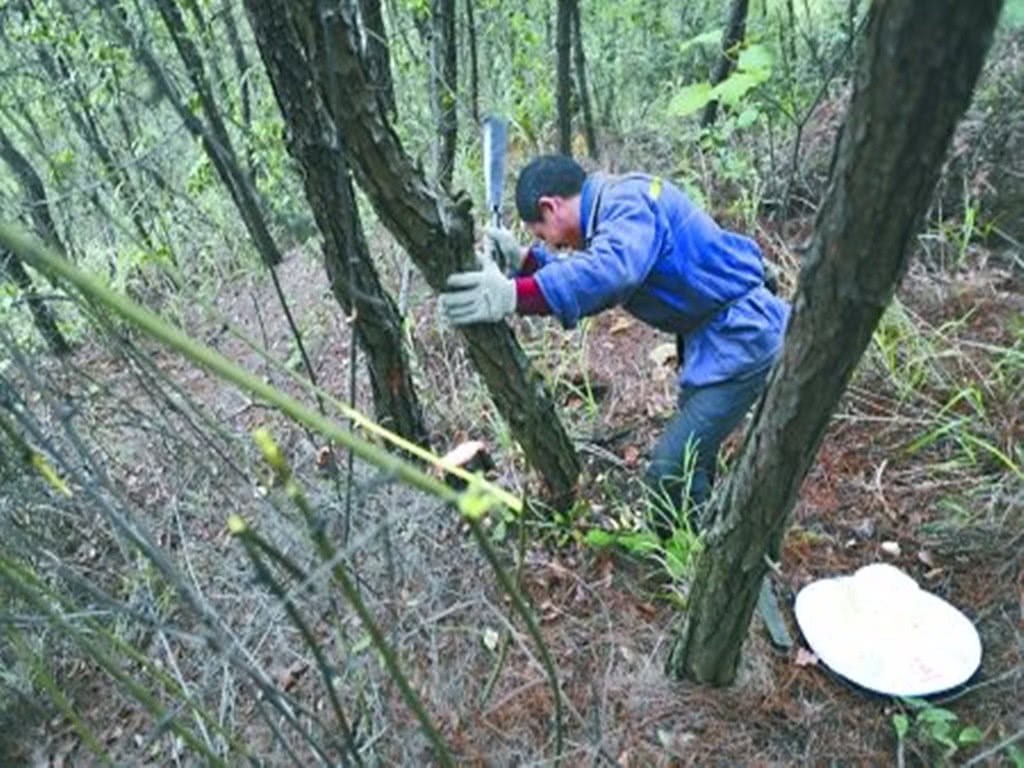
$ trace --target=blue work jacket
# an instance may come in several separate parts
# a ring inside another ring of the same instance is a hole
[[[683,337],[686,354],[678,376],[682,386],[702,386],[750,376],[770,366],[780,351],[790,306],[765,288],[763,261],[759,246],[748,238],[721,228],[674,184],[639,173],[617,178],[595,173],[585,179],[581,196],[581,226],[585,250],[561,254],[536,244],[532,251],[540,266],[534,277],[550,309],[566,328],[574,328],[580,319],[616,305],[660,330]]]

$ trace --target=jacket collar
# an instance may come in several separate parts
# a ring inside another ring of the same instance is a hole
[[[597,207],[601,198],[601,194],[608,180],[606,175],[600,172],[593,172],[585,178],[581,193],[580,221],[582,239],[586,248],[596,228]]]

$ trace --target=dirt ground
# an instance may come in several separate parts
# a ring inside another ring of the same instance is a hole
[[[980,746],[959,748],[952,763],[980,757],[982,764],[1010,764],[1009,752],[984,753],[1024,729],[1024,540],[1021,487],[990,466],[973,473],[937,472],[940,448],[910,454],[906,446],[921,432],[898,395],[872,370],[865,370],[851,388],[825,439],[794,511],[777,581],[784,616],[798,641],[789,652],[775,649],[755,616],[737,684],[722,691],[668,680],[661,670],[680,611],[660,587],[657,567],[620,552],[543,539],[530,545],[521,581],[539,615],[566,697],[567,765],[831,765],[940,764],[942,754],[926,741],[911,739],[900,752],[891,719],[900,704],[844,682],[807,654],[791,612],[794,595],[813,579],[847,573],[873,561],[891,562],[961,609],[977,625],[985,647],[981,668],[967,684],[932,701],[983,732]],[[594,482],[583,490],[593,509],[609,505],[608,489],[627,490],[674,401],[672,341],[615,310],[596,318],[584,332],[562,333],[536,320],[519,321],[518,334],[539,365],[566,383],[557,394]],[[541,764],[550,753],[551,693],[528,643],[519,633],[487,705],[476,709],[464,702],[468,690],[443,686],[433,700],[447,740],[467,765]],[[423,402],[438,451],[466,436],[489,439],[486,420],[457,406],[469,376],[453,333],[439,329],[431,298],[417,297],[414,279],[412,324]],[[934,326],[978,306],[959,333],[978,342],[1005,343],[1020,312],[1021,279],[1003,274],[968,275],[941,283],[915,272],[902,293],[903,300]],[[279,272],[307,338],[322,386],[340,398],[348,398],[348,327],[332,302],[316,259],[293,255]],[[447,610],[477,591],[502,604],[489,576],[479,577],[480,560],[458,523],[450,519],[426,532],[422,569],[444,568],[445,598],[435,596],[434,610]],[[286,357],[288,332],[273,310],[267,287],[229,281],[216,303],[220,313],[265,340],[272,353]],[[261,422],[261,408],[208,377],[158,354],[158,362],[226,427],[246,433]],[[26,731],[27,741],[9,755],[12,764],[83,765],[91,762],[62,717],[50,715]],[[85,676],[82,701],[103,702],[86,719],[104,724],[111,752],[134,764],[132,735],[144,730],[147,719],[130,702],[111,710],[102,678]],[[435,665],[422,675],[462,673],[478,687],[494,662],[474,634],[434,643]],[[190,331],[254,371],[264,366],[257,355],[197,312]],[[512,487],[530,486],[515,451],[496,442],[497,480]],[[143,506],[170,502],[170,487],[151,477],[151,485],[137,493]],[[1003,403],[1005,428],[1019,440],[1024,432],[1019,403]],[[195,528],[223,554],[226,545],[215,521],[205,520]],[[395,700],[394,729],[414,734],[417,725]],[[323,702],[311,675],[294,686],[295,694]],[[91,346],[79,351],[80,362],[102,367],[104,351]],[[949,512],[949,498],[973,505],[966,516]],[[370,413],[368,394],[360,383],[355,405]],[[288,448],[312,461],[298,434]],[[462,621],[502,626],[472,611]],[[411,753],[390,763],[425,764]],[[726,446],[726,456],[737,449],[738,434]]]

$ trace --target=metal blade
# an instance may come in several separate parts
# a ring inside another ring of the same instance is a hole
[[[486,200],[490,222],[494,225],[500,225],[500,215],[502,202],[505,170],[505,158],[507,150],[508,125],[505,119],[497,115],[489,115],[482,122],[483,138],[483,154]]]

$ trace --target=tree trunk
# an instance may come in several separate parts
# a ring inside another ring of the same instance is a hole
[[[577,81],[578,91],[583,113],[584,129],[589,156],[596,160],[599,154],[590,96],[587,81],[581,22],[581,15],[578,0],[570,0],[572,5],[572,23],[574,54],[574,65]]]
[[[56,225],[52,217],[45,189],[42,180],[30,162],[15,146],[4,131],[0,127],[0,156],[20,182],[25,192],[26,204],[34,231],[40,239],[63,256],[67,257],[68,252],[58,233]]]
[[[427,445],[427,435],[411,376],[401,330],[401,316],[380,283],[369,254],[361,226],[344,150],[310,75],[310,70],[293,26],[286,14],[275,12],[272,1],[246,0],[250,20],[290,135],[289,150],[303,168],[306,194],[324,238],[324,258],[333,293],[349,315],[354,314],[354,332],[367,356],[378,422],[414,442]]]
[[[467,45],[469,53],[470,63],[469,79],[470,83],[470,104],[474,125],[479,125],[481,121],[479,106],[479,71],[477,34],[475,22],[474,0],[465,0],[465,7],[467,31]]]
[[[558,144],[560,153],[564,155],[572,155],[572,135],[571,118],[572,114],[571,97],[572,90],[571,71],[571,25],[573,0],[558,0],[557,9],[556,49],[557,53],[557,70],[556,93],[558,129]]]
[[[47,303],[38,295],[34,282],[17,255],[10,251],[0,249],[0,274],[6,273],[20,289],[25,298],[37,329],[43,337],[53,354],[62,356],[70,353],[70,346],[58,326],[56,319]]]
[[[390,63],[389,42],[383,19],[381,0],[359,0],[359,8],[364,32],[363,51],[369,72],[370,81],[374,86],[386,114],[393,119],[397,116],[397,107]]]
[[[199,63],[208,62],[212,73],[212,84],[207,81],[207,88],[212,99],[216,88],[221,102],[226,105],[231,105],[231,93],[221,65],[221,53],[215,49],[217,44],[214,40],[214,29],[203,13],[196,0],[174,0],[178,4],[184,6],[192,17],[194,28],[194,34],[202,43],[207,55],[204,59],[196,47],[195,49]],[[193,43],[190,36],[188,42]]]
[[[404,150],[384,116],[368,82],[358,50],[356,26],[348,9],[335,13],[330,2],[319,0],[325,6],[322,16],[315,0],[303,0],[301,7],[301,37],[323,96],[348,148],[354,174],[383,222],[408,252],[432,288],[441,292],[450,273],[473,266],[473,225],[469,199],[461,195],[453,199],[431,187]],[[555,502],[562,503],[571,498],[580,468],[578,457],[558,417],[555,406],[505,323],[475,325],[464,330],[470,356],[515,437],[522,445],[529,461],[543,477]],[[285,0],[270,0],[280,13],[289,5]]]
[[[435,174],[439,182],[446,190],[450,189],[454,169],[457,135],[456,92],[457,84],[457,64],[455,22],[455,0],[433,0],[432,6],[431,67],[432,93],[437,124],[437,136],[435,146]]]
[[[701,682],[724,684],[732,682],[768,557],[778,557],[790,512],[834,410],[857,363],[907,267],[909,247],[929,201],[957,120],[969,102],[1002,4],[1001,0],[980,0],[969,5],[958,0],[879,0],[873,7],[856,76],[851,104],[834,153],[830,185],[817,219],[814,238],[804,263],[786,343],[722,499],[692,586],[689,608],[668,659],[669,672]]]
[[[246,53],[239,34],[234,14],[233,3],[227,3],[225,10],[225,27],[227,39],[232,52],[239,88],[239,100],[241,126],[246,135],[250,135],[252,131],[252,121],[251,90],[249,80],[250,67]],[[245,150],[249,178],[254,184],[256,177],[256,162],[249,145]]]
[[[745,28],[749,4],[748,0],[731,0],[731,4],[728,23],[723,35],[722,46],[719,58],[710,80],[712,86],[716,85],[726,79],[733,70],[737,59],[736,48],[743,40],[745,36]],[[716,121],[718,106],[718,100],[712,100],[706,105],[702,118],[702,127],[709,127]]]

